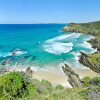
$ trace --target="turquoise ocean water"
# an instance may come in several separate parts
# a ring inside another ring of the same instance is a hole
[[[52,67],[53,69],[54,67],[56,68],[59,64],[64,62],[65,60],[68,64],[69,62],[72,66],[73,67],[81,67],[78,62],[78,56],[80,51],[82,51],[86,53],[90,53],[94,52],[94,50],[86,41],[94,37],[80,33],[70,33],[68,32],[66,33],[59,31],[66,25],[62,24],[29,24],[25,25],[21,24],[13,24],[8,25],[4,24],[6,25],[0,25],[0,67],[6,67],[13,68],[14,65],[16,67],[14,68],[21,67],[27,67],[32,66],[45,69],[48,65],[48,68]],[[3,63],[6,61],[6,64]]]

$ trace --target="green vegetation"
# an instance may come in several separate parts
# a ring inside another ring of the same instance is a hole
[[[23,76],[22,78],[22,75],[18,72],[11,72],[11,73],[3,75],[0,77],[0,96],[1,100],[5,99],[3,100],[9,100],[14,98],[18,98],[18,97],[22,98],[28,95],[31,87],[32,87],[33,90],[35,90],[35,88],[32,84],[28,83],[29,82],[25,80]]]
[[[72,23],[67,26],[66,26],[61,30],[63,31],[72,32],[76,32],[83,33],[95,36],[95,38],[88,41],[90,44],[91,42],[92,47],[97,49],[99,52],[97,52],[93,54],[88,55],[88,57],[81,57],[83,58],[79,60],[80,62],[81,63],[94,71],[98,73],[100,73],[100,25],[100,21],[95,21],[97,22],[82,23]]]
[[[31,79],[30,76],[29,76],[22,72],[10,72],[10,73],[2,75],[0,78],[0,100],[33,100],[34,97],[34,100],[86,100],[87,98],[87,93],[91,91],[89,90],[87,90],[87,86],[86,86],[83,88],[71,88],[73,89],[64,88],[64,87],[60,85],[56,86],[55,87],[50,84],[52,83],[48,83],[50,82],[44,80],[40,81],[39,81],[35,79]],[[95,86],[97,86],[97,84],[100,84],[100,78],[98,78],[94,79],[96,78],[92,79],[94,83],[92,84],[96,83]],[[85,78],[83,79],[86,85],[87,83],[88,85],[88,81],[89,83],[91,79],[89,78]]]
[[[51,86],[53,85],[49,82],[45,80],[39,81],[35,79],[33,79],[29,76],[27,75],[23,72],[11,72],[3,74],[0,77],[0,100],[87,100],[88,98],[88,93],[90,93],[92,91],[100,91],[100,77],[91,78],[89,77],[85,77],[82,79],[83,83],[83,87],[81,88],[71,88],[73,89],[64,88],[64,87],[60,85],[56,86]],[[85,23],[77,24],[73,24],[75,23],[70,24],[63,29],[64,31],[75,32],[80,32],[88,34],[95,35],[97,40],[95,42],[97,48],[97,45],[99,49],[100,45],[99,46],[98,41],[100,44],[100,21],[96,21],[98,22]],[[98,70],[99,70],[100,66],[100,53],[99,52],[89,55],[87,55],[86,60],[82,59],[82,61],[84,60],[87,65],[91,65],[92,66]]]
[[[90,77],[85,77],[83,78],[84,86],[87,87],[90,85],[89,82],[91,79]]]
[[[85,88],[86,87],[90,86],[95,87],[97,88],[97,86],[100,90],[100,77],[96,77],[92,78],[88,77],[84,77],[83,80]]]
[[[89,60],[90,64],[91,63],[98,66],[99,68],[100,64],[100,53],[95,53],[90,55],[86,58]]]
[[[63,32],[64,31],[77,32],[84,33],[92,35],[96,35],[100,34],[100,21],[95,21],[97,22],[83,23],[72,23],[67,26],[63,28]]]

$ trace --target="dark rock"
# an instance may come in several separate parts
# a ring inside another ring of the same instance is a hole
[[[88,93],[88,100],[100,100],[100,91],[92,91]]]
[[[68,82],[70,83],[73,88],[79,87],[78,88],[83,86],[83,83],[79,77],[79,75],[74,72],[67,64],[64,64],[64,66],[62,66],[62,68],[64,72],[68,77]]]
[[[96,78],[92,78],[89,82],[89,84],[91,84],[93,86],[99,86],[100,88],[100,77],[94,77]]]
[[[99,52],[100,50],[100,40],[94,39],[92,39],[88,41],[92,46],[92,47],[96,49],[96,47]]]
[[[33,62],[36,58],[36,56],[33,56],[32,58]]]
[[[31,55],[27,55],[23,57],[26,59],[30,57],[30,56]]]
[[[100,65],[96,64],[98,63],[94,64],[94,63],[89,61],[88,59],[88,55],[86,55],[86,54],[81,52],[81,54],[79,58],[79,62],[81,63],[92,70],[100,74]],[[98,60],[98,59],[97,58],[97,60]],[[100,62],[100,59],[99,60]]]
[[[6,65],[7,64],[7,60],[6,60],[2,62],[1,65]]]
[[[32,71],[30,67],[29,66],[26,70],[26,74],[31,75],[34,73],[33,69]]]
[[[0,68],[0,74],[2,74],[6,72],[7,72],[9,71],[5,68]]]
[[[17,54],[14,52],[12,52],[12,56],[15,56]]]

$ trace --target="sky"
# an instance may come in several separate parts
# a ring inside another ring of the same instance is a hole
[[[0,24],[25,24],[42,23],[61,23],[80,22],[90,22],[100,20],[100,0],[0,0]]]

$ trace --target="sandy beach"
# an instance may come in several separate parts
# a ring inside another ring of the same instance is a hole
[[[38,70],[34,72],[33,77],[34,78],[40,80],[45,79],[43,80],[48,80],[50,82],[54,85],[59,85],[59,84],[67,88],[71,88],[71,86],[67,80],[67,77],[64,73],[62,74],[61,75],[52,71],[53,72],[42,70]],[[96,73],[89,69],[74,69],[74,70],[78,75],[79,73],[80,78],[82,78],[86,76],[93,77],[98,76],[100,75]]]

